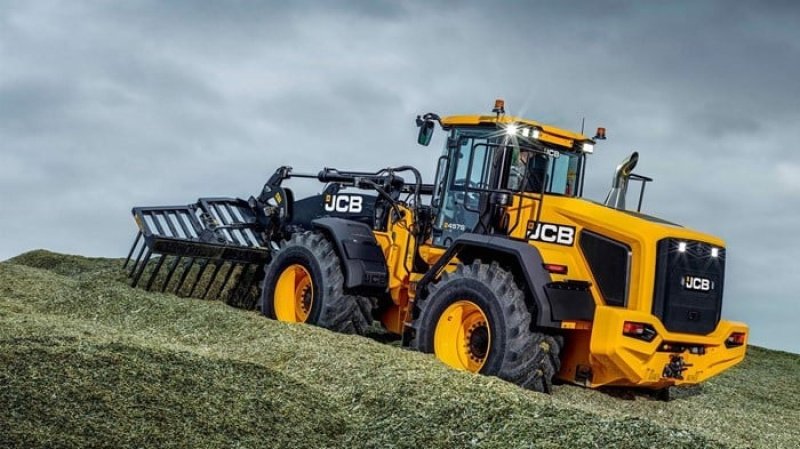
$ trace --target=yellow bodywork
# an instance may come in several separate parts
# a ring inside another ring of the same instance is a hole
[[[561,324],[566,343],[561,353],[562,367],[557,376],[563,380],[591,387],[610,385],[660,388],[672,385],[700,383],[743,360],[747,344],[727,349],[724,341],[735,332],[748,333],[747,325],[721,320],[714,331],[707,335],[669,332],[652,312],[656,269],[657,242],[665,238],[675,238],[703,242],[722,248],[726,243],[717,237],[624,211],[617,210],[577,197],[525,193],[515,195],[511,205],[506,210],[509,237],[527,241],[528,223],[538,217],[541,222],[575,227],[577,236],[585,229],[629,245],[631,252],[627,307],[607,306],[576,240],[572,246],[529,240],[541,252],[544,263],[568,266],[568,275],[551,274],[553,281],[578,280],[589,282],[596,309],[593,321],[565,321]],[[401,334],[410,322],[415,286],[424,273],[414,273],[412,269],[415,249],[425,262],[432,265],[446,249],[433,246],[430,241],[417,244],[411,231],[414,221],[412,209],[402,208],[404,217],[391,220],[386,232],[373,232],[385,255],[389,269],[389,290],[394,304],[383,312],[381,319],[385,327],[393,333]],[[442,118],[442,126],[519,123],[537,127],[541,133],[539,139],[571,149],[575,143],[592,141],[583,135],[522,118],[471,115]],[[670,359],[670,353],[657,351],[664,341],[705,347],[705,353],[701,355],[683,353],[684,360],[690,365],[681,380],[662,377],[662,371]],[[657,338],[649,342],[622,335],[624,321],[648,323],[657,331]],[[579,378],[578,371],[589,367],[592,374],[590,378]],[[445,270],[454,269],[455,259]],[[479,363],[466,364],[480,367]]]

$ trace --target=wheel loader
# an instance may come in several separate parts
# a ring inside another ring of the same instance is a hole
[[[248,199],[213,197],[185,206],[137,207],[132,210],[139,230],[126,262],[132,285],[202,298],[228,295],[253,296],[261,313],[271,319],[320,326],[337,332],[365,334],[371,326],[381,326],[408,347],[432,355],[452,368],[498,377],[534,391],[549,392],[555,380],[595,388],[605,386],[639,387],[662,391],[670,386],[697,384],[737,364],[744,359],[748,333],[747,325],[720,319],[726,260],[725,244],[721,239],[640,212],[645,184],[653,179],[633,173],[639,154],[634,153],[616,168],[610,192],[603,203],[583,198],[586,161],[606,132],[600,127],[594,137],[506,114],[503,100],[497,100],[491,114],[444,116],[430,113],[417,117],[418,143],[427,147],[436,128],[447,134],[432,183],[425,183],[415,167],[403,166],[368,172],[325,168],[317,173],[301,173],[282,166],[270,177],[259,194]],[[296,200],[286,181],[304,179],[322,183],[320,194]],[[626,207],[629,183],[641,183],[637,207]]]

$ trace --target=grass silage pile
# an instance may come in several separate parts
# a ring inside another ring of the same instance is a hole
[[[735,447],[800,448],[800,356],[752,347],[744,364],[704,385],[700,390],[665,404],[642,395],[620,395],[560,385],[552,396],[526,391],[496,379],[449,370],[430,357],[360,337],[339,335],[308,326],[279,323],[219,302],[189,299],[128,288],[118,260],[92,259],[35,251],[0,264],[0,447],[131,447],[410,447]]]

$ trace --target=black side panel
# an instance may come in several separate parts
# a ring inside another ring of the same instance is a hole
[[[328,217],[313,220],[312,225],[314,229],[322,230],[332,239],[343,266],[345,281],[345,287],[349,289],[364,289],[385,291],[388,286],[388,270],[383,253],[374,236],[370,227],[363,223],[339,218]]]
[[[614,306],[625,307],[627,303],[628,290],[630,271],[630,249],[627,245],[594,233],[583,230],[580,235],[580,247],[589,265],[591,271],[605,300],[606,304]]]
[[[480,258],[483,262],[495,261],[508,270],[512,272],[517,282],[521,282],[526,295],[526,300],[533,309],[533,323],[536,327],[549,328],[560,328],[560,323],[552,319],[551,306],[544,287],[552,281],[550,275],[543,267],[543,262],[538,249],[526,242],[512,240],[506,237],[467,233],[463,233],[457,237],[443,255],[422,278],[418,284],[417,290],[423,299],[427,292],[427,287],[434,279],[441,270],[453,257],[457,257],[463,264],[469,264]]]
[[[703,242],[685,241],[686,246],[683,252],[679,250],[680,241],[675,239],[659,240],[656,267],[656,282],[653,301],[653,314],[659,317],[666,328],[671,331],[699,334],[708,334],[715,329],[720,319],[722,304],[725,262],[725,250],[720,248],[716,257],[711,256],[712,246]]]

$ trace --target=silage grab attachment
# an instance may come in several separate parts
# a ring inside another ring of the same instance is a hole
[[[246,200],[235,198],[202,198],[190,205],[158,207],[134,207],[132,212],[139,230],[124,265],[131,280],[131,286],[206,299],[213,291],[215,297],[239,298],[245,301],[257,295],[253,290],[263,275],[263,266],[270,260],[271,252],[270,242],[280,230],[281,217],[286,215],[292,199],[291,192],[279,186],[281,180],[288,176],[289,167],[282,167],[267,183],[259,196]]]
[[[271,260],[272,252],[279,242],[294,232],[311,229],[313,220],[320,217],[342,217],[371,224],[375,216],[376,197],[368,195],[344,195],[359,207],[342,210],[341,196],[336,197],[342,188],[377,189],[388,195],[380,186],[399,188],[403,186],[403,180],[386,169],[374,173],[344,172],[329,168],[314,174],[292,173],[291,167],[281,167],[269,179],[258,196],[245,200],[237,198],[201,198],[196,203],[182,206],[136,207],[131,210],[139,230],[124,265],[133,286],[199,298],[215,297],[246,307],[255,305],[265,265]],[[281,187],[282,182],[290,177],[311,179],[327,184],[322,193],[295,202],[291,189]]]

